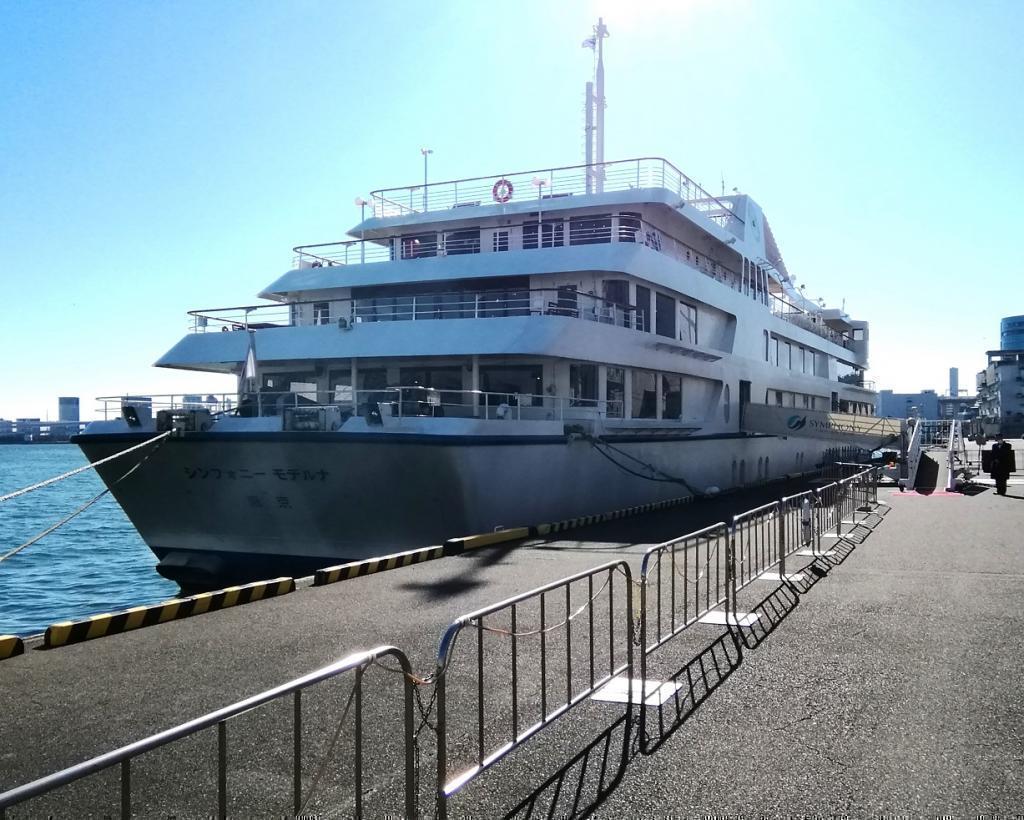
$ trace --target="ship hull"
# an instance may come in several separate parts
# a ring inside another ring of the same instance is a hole
[[[240,435],[197,434],[161,442],[135,472],[121,478],[140,458],[130,455],[98,467],[98,472],[152,551],[161,559],[160,572],[187,587],[285,574],[306,575],[317,568],[442,543],[452,537],[556,521],[690,496],[714,487],[724,490],[811,469],[832,441],[801,442],[799,459],[791,441],[770,436],[737,435],[596,441],[568,436],[454,436],[270,434]],[[140,435],[82,435],[76,441],[91,461],[98,461],[146,438]]]

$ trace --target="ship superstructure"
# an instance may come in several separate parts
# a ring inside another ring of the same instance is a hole
[[[875,392],[866,380],[868,325],[805,298],[789,276],[760,206],[748,195],[714,196],[664,158],[605,161],[600,134],[589,163],[376,190],[370,196],[371,212],[342,241],[296,247],[292,269],[263,288],[261,304],[191,312],[191,331],[158,361],[158,366],[236,375],[239,391],[229,396],[116,399],[117,417],[91,425],[78,441],[93,461],[172,427],[180,434],[164,441],[129,481],[115,463],[99,471],[170,577],[189,583],[208,577],[246,577],[283,570],[293,572],[504,527],[525,526],[737,487],[811,470],[843,437],[796,438],[766,433],[743,418],[748,408],[789,408],[801,413],[833,411],[866,418],[874,413]]]

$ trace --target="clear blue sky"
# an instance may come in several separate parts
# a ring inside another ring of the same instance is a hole
[[[1024,2],[781,0],[634,0],[630,2],[174,2],[0,2],[0,281],[7,299],[0,328],[0,417],[56,415],[57,395],[80,395],[88,418],[96,395],[232,390],[232,381],[149,366],[186,332],[186,310],[247,304],[289,266],[292,245],[340,239],[359,217],[352,199],[380,187],[415,183],[422,175],[421,145],[432,147],[431,180],[582,162],[582,94],[593,60],[580,45],[600,13],[607,22],[607,157],[664,156],[711,189],[738,187],[764,207],[790,270],[815,295],[872,322],[871,371],[879,386],[904,391],[946,387],[948,366],[959,366],[966,387],[998,341],[998,318],[1024,312],[1016,198],[1024,188],[1022,88],[1024,81]]]

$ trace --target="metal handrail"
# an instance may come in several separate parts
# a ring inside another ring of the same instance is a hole
[[[375,217],[393,216],[456,207],[490,201],[500,204],[492,195],[493,185],[502,180],[512,183],[511,201],[531,201],[535,199],[542,204],[545,197],[591,193],[595,184],[606,191],[659,187],[671,190],[699,209],[711,213],[722,211],[729,215],[724,219],[744,223],[732,210],[732,204],[716,197],[662,157],[640,157],[596,164],[553,167],[442,181],[427,184],[378,189],[370,193]],[[517,197],[517,190],[528,195]],[[535,186],[538,196],[533,196]]]
[[[294,811],[298,813],[301,807],[301,690],[343,673],[355,670],[357,676],[356,687],[362,687],[362,672],[380,657],[391,656],[398,662],[405,677],[405,809],[407,817],[415,817],[414,773],[412,735],[413,728],[412,671],[406,655],[395,646],[380,646],[370,650],[353,654],[296,679],[169,729],[0,794],[0,813],[9,807],[113,766],[121,764],[121,817],[131,818],[131,786],[130,763],[133,758],[216,725],[218,730],[218,817],[226,817],[226,733],[223,728],[228,720],[289,694],[296,695],[293,795]],[[356,774],[356,816],[361,817],[362,790],[358,787],[361,776]],[[355,768],[361,772],[362,746],[357,742]],[[362,715],[358,708],[354,717],[361,727]]]
[[[571,709],[583,702],[598,689],[623,671],[630,679],[634,662],[632,576],[628,562],[621,560],[609,562],[544,585],[459,617],[443,633],[438,649],[436,674],[437,744],[436,816],[441,820],[447,816],[447,801],[450,796]],[[448,781],[447,683],[456,642],[464,628],[477,627],[477,735],[476,764],[453,779]],[[511,642],[512,727],[510,739],[488,753],[486,746],[486,728],[484,718],[484,617],[505,611],[509,612],[511,628],[498,630],[506,634]],[[540,637],[540,677],[541,719],[524,729],[519,726],[517,639],[524,637],[518,633],[517,606],[538,599],[540,608],[540,628],[527,633]],[[595,578],[607,574],[608,592],[608,673],[598,678],[595,669],[594,640],[594,603],[605,587],[594,591]],[[566,645],[566,668],[565,695],[552,702],[549,712],[548,691],[546,635],[556,629],[564,632]],[[572,659],[572,620],[584,612],[588,611],[590,659],[589,676],[578,691],[573,686]],[[625,592],[625,603],[618,615],[624,622],[625,661],[616,666],[615,631],[614,581],[616,573],[622,573]],[[566,616],[561,623],[547,624],[545,611],[545,595],[564,591]],[[573,583],[587,583],[587,598],[583,606],[572,612],[571,590]],[[627,710],[632,708],[632,691],[629,692]]]
[[[194,310],[189,312],[192,333],[205,333],[214,330],[244,330],[294,326],[312,326],[334,324],[343,319],[346,327],[356,324],[386,321],[427,321],[456,318],[503,318],[502,314],[516,316],[552,315],[597,322],[638,330],[648,326],[647,312],[638,306],[626,305],[596,295],[554,287],[517,290],[444,291],[433,293],[389,297],[391,304],[379,304],[386,297],[305,300],[294,302]],[[308,321],[296,315],[308,313],[302,307],[328,305],[325,311],[313,310]],[[463,297],[455,301],[449,297]]]
[[[209,394],[205,397],[189,394],[154,394],[145,396],[129,395],[97,398],[103,405],[103,418],[118,417],[124,405],[146,405],[152,410],[208,410],[213,414],[223,414],[254,407],[257,417],[279,416],[286,410],[336,408],[365,412],[377,404],[377,409],[396,418],[441,415],[432,408],[460,408],[466,411],[466,417],[504,421],[537,420],[537,412],[552,413],[543,419],[560,421],[599,417],[622,418],[625,401],[540,394],[426,387],[421,385],[397,385],[384,387],[350,390],[344,398],[339,398],[335,390],[262,391],[241,394],[229,393]]]
[[[714,278],[736,280],[742,285],[740,274],[711,258],[706,251],[702,251],[638,216],[617,212],[602,216],[611,220],[611,225],[590,227],[571,223],[592,221],[598,217],[590,215],[545,214],[539,219],[499,225],[427,230],[423,228],[417,233],[398,233],[372,239],[357,239],[295,246],[293,263],[298,267],[325,267],[418,259],[452,255],[468,255],[506,252],[510,250],[544,250],[560,247],[575,247],[591,244],[626,243],[642,245],[664,252],[668,252],[664,245],[669,242],[674,257],[681,261],[694,262],[693,266]],[[509,232],[508,245],[501,250],[488,250],[484,240],[486,231]],[[529,248],[525,247],[521,237],[517,247],[513,241],[512,229],[535,228],[539,229],[535,238],[530,236]],[[481,236],[466,237],[461,234],[478,229]]]

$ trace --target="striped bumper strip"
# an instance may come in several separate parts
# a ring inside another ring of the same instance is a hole
[[[223,609],[289,593],[295,590],[295,579],[283,577],[267,581],[256,582],[178,599],[173,599],[156,605],[135,607],[121,612],[100,614],[81,621],[67,621],[54,624],[46,629],[43,647],[51,648],[93,639],[217,610]]]
[[[381,557],[317,570],[314,574],[313,586],[320,586],[423,562],[443,557],[446,553],[444,546],[434,546]]]

